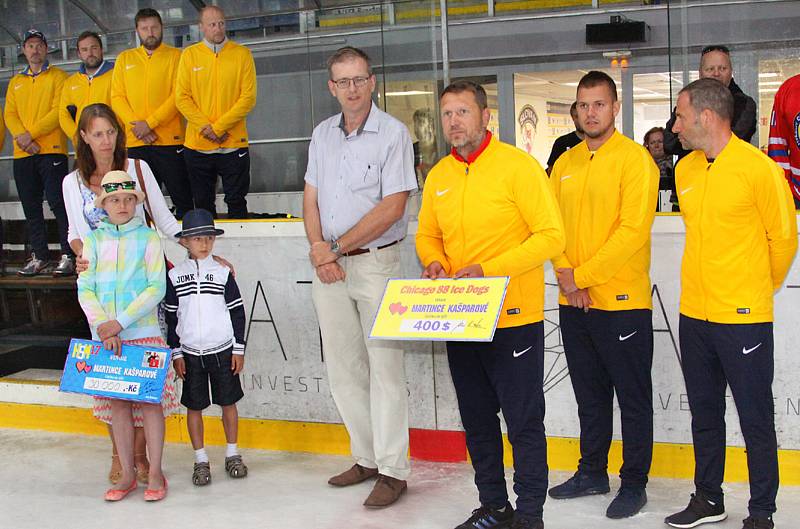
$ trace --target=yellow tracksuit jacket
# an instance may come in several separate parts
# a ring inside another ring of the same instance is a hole
[[[59,121],[61,128],[74,145],[81,113],[86,106],[96,103],[103,103],[110,106],[110,92],[114,63],[106,60],[91,79],[86,74],[82,64],[80,70],[66,79],[62,92],[59,108]],[[67,107],[72,105],[76,107],[76,114],[74,120]]]
[[[67,74],[59,68],[45,64],[44,69],[36,76],[32,75],[28,67],[20,73],[13,76],[8,85],[4,115],[7,128],[13,137],[28,131],[41,148],[39,154],[67,154],[67,139],[59,126],[58,111],[62,90]],[[14,158],[24,158],[30,156],[14,142]]]
[[[240,148],[248,146],[246,118],[256,103],[256,77],[254,61],[249,49],[229,40],[218,53],[214,53],[204,42],[194,44],[183,51],[179,64],[176,87],[176,104],[178,109],[187,119],[185,146],[191,149],[204,151],[222,148]],[[211,142],[200,134],[200,129],[209,123],[219,137],[226,132],[230,135],[222,144]]]
[[[135,121],[146,121],[158,138],[152,145],[165,146],[184,144],[184,122],[175,105],[175,86],[181,53],[179,49],[162,44],[149,55],[143,46],[123,51],[117,57],[111,85],[111,105],[126,130],[127,147],[136,147],[146,145],[133,134],[131,123]]]
[[[543,320],[544,301],[543,263],[562,252],[564,247],[564,232],[558,209],[544,171],[534,159],[519,149],[491,138],[484,150],[469,164],[452,154],[439,161],[430,171],[424,189],[416,240],[417,253],[424,267],[438,260],[450,275],[469,264],[481,264],[485,276],[511,276],[498,324],[499,328],[519,326]]]
[[[566,250],[553,261],[554,268],[573,268],[577,288],[587,288],[595,309],[614,311],[637,309],[652,309],[649,274],[651,250],[650,237],[658,193],[659,169],[644,147],[616,131],[595,153],[590,152],[585,141],[572,148],[560,157],[551,172],[550,179],[564,221],[566,236]],[[558,303],[567,304],[565,297],[560,294]]]
[[[713,163],[709,162],[703,152],[696,150],[682,159],[676,166],[676,188],[686,228],[686,239],[681,272],[680,313],[686,316],[717,323],[742,324],[769,322],[773,320],[773,295],[785,279],[797,248],[797,227],[793,200],[783,170],[773,161],[755,147],[733,135]]]

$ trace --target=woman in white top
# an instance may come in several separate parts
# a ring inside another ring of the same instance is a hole
[[[141,190],[142,184],[137,176],[136,163],[126,156],[125,134],[112,110],[106,104],[94,104],[86,107],[81,115],[76,140],[76,169],[65,177],[62,183],[62,189],[69,222],[68,235],[69,244],[78,258],[82,256],[83,240],[88,233],[96,228],[100,220],[106,216],[104,210],[94,207],[94,197],[102,192],[100,183],[104,175],[111,170],[125,170]],[[143,185],[146,190],[151,211],[147,211],[155,225],[162,233],[171,238],[180,231],[179,224],[170,211],[154,175],[145,161],[139,161]],[[146,220],[144,203],[137,206],[137,214]]]
[[[146,162],[127,158],[125,133],[112,109],[104,104],[93,104],[84,108],[80,117],[76,139],[76,169],[65,177],[62,183],[63,194],[69,222],[68,241],[77,258],[76,267],[79,272],[87,268],[88,263],[82,256],[84,238],[107,216],[105,211],[94,206],[94,198],[102,192],[100,184],[104,175],[111,170],[125,170],[139,189],[147,193],[147,202],[137,206],[137,214],[147,221],[149,217],[158,229],[170,239],[175,240],[174,235],[180,231],[179,224],[168,208],[159,186]],[[135,429],[134,446],[136,475],[139,480],[146,482],[149,469],[141,410],[134,405],[133,414]],[[165,416],[178,410],[179,404],[175,390],[174,376],[170,367],[162,405]],[[109,400],[95,399],[93,411],[95,417],[108,424],[111,435],[111,418]],[[112,434],[113,455],[109,478],[114,484],[120,479],[122,470]],[[226,266],[231,267],[223,258],[214,258]],[[136,165],[140,167],[141,177],[137,174]]]

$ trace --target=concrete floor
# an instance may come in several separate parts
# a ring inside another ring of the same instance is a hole
[[[344,489],[334,489],[325,484],[328,477],[350,466],[350,460],[344,457],[251,450],[242,451],[251,472],[245,480],[231,480],[223,473],[224,448],[209,447],[214,479],[209,487],[199,488],[190,484],[193,454],[188,445],[168,444],[165,449],[165,472],[171,484],[167,500],[149,505],[142,500],[142,488],[118,504],[105,503],[101,498],[108,485],[106,478],[110,453],[109,442],[103,438],[30,431],[0,429],[0,452],[3,456],[0,502],[0,527],[6,529],[90,529],[94,528],[183,529],[227,528],[292,529],[450,529],[463,521],[478,504],[469,464],[445,464],[414,461],[408,492],[394,507],[378,511],[368,511],[360,505],[371,489],[371,482]],[[689,481],[653,479],[648,489],[649,503],[639,515],[625,521],[612,521],[603,516],[611,495],[566,501],[546,501],[545,522],[547,529],[664,529],[663,517],[686,505],[692,488]],[[783,487],[779,495],[775,527],[784,528],[800,526],[800,487]],[[729,519],[713,526],[720,529],[739,529],[746,514],[747,485],[736,484],[725,487]],[[551,484],[569,477],[565,473],[551,473]]]

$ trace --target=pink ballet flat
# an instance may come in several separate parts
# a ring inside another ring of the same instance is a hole
[[[130,487],[126,489],[108,489],[104,496],[105,501],[114,502],[119,501],[123,499],[130,493],[137,489],[138,484],[135,478]]]
[[[168,482],[165,476],[163,479],[163,484],[162,488],[158,489],[153,489],[147,488],[144,492],[144,497],[145,501],[151,502],[163,500],[167,496],[168,486]]]

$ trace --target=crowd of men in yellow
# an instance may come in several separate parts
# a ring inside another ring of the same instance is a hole
[[[115,62],[104,59],[102,38],[96,33],[87,30],[77,38],[77,52],[82,64],[72,76],[47,61],[47,39],[42,32],[32,28],[24,34],[22,48],[28,65],[10,80],[3,114],[14,143],[14,177],[29,229],[34,263],[22,269],[26,276],[36,274],[45,266],[48,254],[41,201],[45,197],[58,222],[63,256],[55,271],[57,275],[72,274],[74,257],[66,241],[67,221],[60,184],[67,172],[67,138],[75,143],[82,109],[99,102],[112,108],[125,132],[129,158],[144,159],[152,169],[159,184],[165,185],[172,199],[178,219],[195,206],[215,213],[216,179],[222,177],[229,218],[246,218],[250,171],[246,117],[256,104],[256,80],[254,60],[249,49],[226,38],[224,11],[212,6],[203,10],[198,24],[204,39],[181,51],[163,42],[163,23],[156,9],[139,9],[134,21],[141,46],[120,52]],[[4,138],[3,122],[0,118],[0,149]]]

